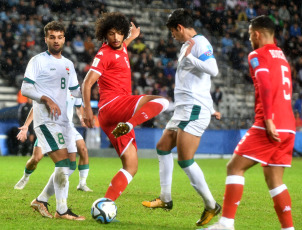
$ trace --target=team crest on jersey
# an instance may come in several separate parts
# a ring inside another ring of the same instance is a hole
[[[67,74],[69,75],[70,74],[70,70],[69,67],[66,67]]]
[[[94,60],[92,64],[93,67],[97,67],[100,60],[99,58],[94,58]]]
[[[251,58],[250,64],[251,62],[251,66],[253,67],[254,70],[258,65],[259,67],[259,62],[257,57],[256,57],[252,59]]]

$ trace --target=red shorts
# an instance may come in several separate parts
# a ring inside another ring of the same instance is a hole
[[[127,122],[132,116],[142,95],[127,95],[123,96],[119,96],[111,101],[110,103],[106,104],[99,109],[98,119],[101,127],[108,137],[110,141],[116,150],[119,156],[121,157],[129,145],[132,143],[137,150],[137,145],[136,145],[134,129],[129,133],[118,138],[115,138],[111,132],[112,132],[119,122]]]
[[[283,132],[279,132],[279,137],[281,140],[281,142],[278,142],[270,140],[265,130],[253,128],[248,130],[248,131],[238,144],[234,152],[234,153],[253,160],[262,163],[262,166],[274,166],[291,167],[292,155],[294,145],[295,135],[291,133]]]

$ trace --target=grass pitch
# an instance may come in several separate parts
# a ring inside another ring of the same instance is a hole
[[[174,206],[170,212],[159,209],[153,210],[141,206],[141,201],[153,199],[159,196],[160,191],[157,159],[140,159],[138,173],[122,195],[116,202],[118,209],[117,219],[121,222],[104,225],[98,223],[91,218],[90,209],[93,202],[98,198],[103,197],[112,178],[121,167],[121,161],[117,158],[90,158],[90,169],[87,184],[95,192],[87,193],[75,190],[78,183],[78,171],[76,170],[70,178],[68,205],[75,213],[86,217],[87,221],[73,221],[50,219],[41,217],[39,213],[33,211],[30,207],[31,201],[38,196],[46,184],[54,169],[54,165],[49,157],[44,157],[33,174],[24,190],[13,190],[14,186],[21,177],[28,157],[0,157],[0,166],[1,170],[0,179],[0,229],[125,229],[174,229],[178,230],[187,229],[196,229],[195,223],[199,218],[203,208],[203,204],[200,198],[192,187],[186,175],[180,168],[175,160],[172,191]],[[236,230],[259,229],[281,229],[274,211],[273,204],[267,189],[261,167],[258,165],[248,171],[245,176],[246,182],[243,196],[236,217],[235,226]],[[284,179],[292,198],[292,213],[296,230],[302,229],[302,208],[301,196],[302,186],[302,160],[297,158],[293,160],[292,168],[286,169]],[[222,204],[226,171],[225,167],[228,160],[220,159],[201,159],[196,161],[202,169],[214,197],[218,203]],[[55,198],[53,196],[49,201],[50,205],[50,213],[55,214]],[[219,218],[215,217],[210,223],[214,223]]]

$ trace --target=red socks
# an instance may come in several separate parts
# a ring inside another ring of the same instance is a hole
[[[236,212],[243,194],[244,181],[244,177],[240,176],[236,176],[235,175],[231,176],[227,176],[226,181],[226,185],[223,204],[222,216],[230,219],[234,219],[235,217]]]
[[[277,214],[282,227],[283,228],[288,228],[293,227],[293,223],[291,211],[291,200],[290,195],[285,184],[284,186],[284,184],[280,186],[271,190],[270,189],[270,193],[274,203],[274,207]]]
[[[124,171],[128,174],[127,176],[129,177],[129,176],[129,174],[132,180],[132,176],[129,173],[126,171],[121,169],[113,178],[106,193],[104,197],[107,198],[112,199],[110,200],[115,201],[122,193],[126,188],[128,184],[128,179],[127,178],[125,174],[124,175]],[[130,182],[129,180],[129,184]]]
[[[127,121],[133,125],[133,127],[134,127],[143,123],[151,119],[160,113],[163,109],[164,108],[162,104],[156,102],[150,101],[146,103],[133,115],[133,117]]]

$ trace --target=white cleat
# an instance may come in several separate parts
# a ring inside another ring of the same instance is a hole
[[[23,176],[14,187],[14,189],[21,190],[25,187],[29,180],[28,176],[26,179],[24,176]]]
[[[235,230],[234,226],[230,227],[226,227],[218,222],[206,228],[201,228],[197,230]]]
[[[89,188],[89,186],[88,188],[86,184],[82,185],[80,183],[77,187],[77,190],[80,190],[86,192],[92,192],[94,191]]]

